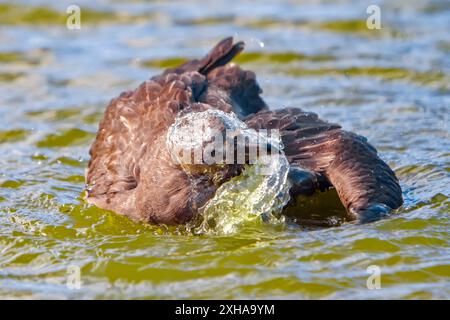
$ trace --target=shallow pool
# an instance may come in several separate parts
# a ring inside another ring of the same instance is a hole
[[[450,103],[450,7],[447,1],[292,1],[262,2],[257,6],[250,0],[231,6],[228,1],[179,1],[170,3],[139,1],[123,4],[119,1],[76,1],[81,8],[81,30],[67,30],[65,9],[74,1],[32,1],[0,2],[0,298],[293,298],[426,298],[450,298],[450,292],[450,142],[449,125]],[[336,228],[310,231],[299,227],[256,223],[233,235],[194,235],[178,230],[136,224],[123,217],[88,206],[81,200],[89,147],[108,101],[126,89],[132,89],[149,77],[188,58],[200,57],[217,41],[229,34],[247,42],[247,50],[236,61],[256,72],[267,102],[273,108],[289,106],[301,107],[368,137],[399,177],[404,192],[405,206],[389,219],[366,225],[345,224]],[[377,4],[381,9],[381,31],[366,28],[367,6]],[[369,290],[366,284],[370,265],[378,266],[381,273],[381,290]],[[79,289],[73,286],[73,270],[81,281]]]

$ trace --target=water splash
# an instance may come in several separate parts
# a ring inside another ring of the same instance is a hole
[[[216,234],[222,235],[236,233],[245,226],[253,225],[262,221],[270,223],[277,223],[283,222],[283,217],[278,215],[289,200],[289,183],[287,178],[289,169],[289,164],[287,159],[281,150],[281,154],[271,155],[266,155],[257,159],[255,165],[248,165],[240,176],[236,177],[225,183],[216,191],[215,195],[204,207],[202,213],[202,223],[195,230],[196,233]]]
[[[277,215],[289,200],[289,186],[288,179],[289,163],[283,152],[283,144],[278,131],[256,130],[250,128],[233,113],[226,113],[220,110],[210,109],[202,112],[192,112],[177,118],[174,124],[169,128],[166,141],[173,160],[183,164],[183,160],[192,161],[190,156],[193,150],[203,152],[206,144],[212,141],[216,143],[220,140],[214,125],[214,120],[220,120],[226,131],[226,137],[229,131],[232,138],[236,132],[259,145],[259,155],[254,154],[249,157],[249,163],[242,174],[221,185],[217,190],[214,197],[206,203],[200,211],[199,221],[194,222],[193,232],[199,234],[229,234],[237,232],[242,226],[250,224],[254,226],[256,221],[279,222],[283,220]],[[213,146],[214,151],[224,146],[222,141]],[[269,154],[265,148],[268,144],[273,148]],[[201,163],[205,159],[200,157]],[[221,156],[219,161],[224,161]],[[192,230],[192,225],[187,227]]]

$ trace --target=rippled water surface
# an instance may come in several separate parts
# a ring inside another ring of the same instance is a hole
[[[169,2],[135,1],[125,4],[120,1],[75,1],[82,8],[82,26],[79,31],[65,28],[65,8],[74,1],[36,1],[0,2],[0,297],[5,298],[424,298],[450,298],[450,219],[449,215],[450,155],[449,123],[450,105],[450,7],[447,1],[293,1],[261,2],[256,6],[251,0],[232,5],[227,1]],[[180,230],[136,224],[123,217],[88,206],[81,200],[89,147],[107,102],[125,89],[130,89],[164,68],[203,54],[218,40],[230,34],[247,42],[247,50],[236,62],[256,72],[267,102],[274,108],[288,106],[301,107],[368,137],[396,172],[404,190],[405,206],[391,218],[368,225],[345,224],[332,229],[306,230],[295,226],[273,225],[255,222],[230,235],[192,235]],[[382,30],[368,30],[365,23],[367,6],[375,3],[381,7]],[[367,268],[370,264],[381,267],[381,290],[367,290]],[[66,284],[69,266],[80,266],[82,284],[80,290],[72,290]]]

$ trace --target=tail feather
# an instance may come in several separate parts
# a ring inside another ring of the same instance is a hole
[[[218,67],[226,65],[229,62],[244,49],[244,42],[238,42],[233,44],[233,37],[227,37],[218,43],[205,57],[200,60],[197,59],[189,61],[175,68],[171,68],[164,71],[163,75],[170,73],[183,74],[181,73],[196,71],[204,75],[206,75],[211,71]]]
[[[208,54],[206,57],[201,60],[201,66],[198,71],[203,74],[208,74],[212,70],[218,67],[226,65],[229,62],[244,49],[244,42],[238,42],[235,44],[233,44],[233,37],[228,37],[219,42]]]

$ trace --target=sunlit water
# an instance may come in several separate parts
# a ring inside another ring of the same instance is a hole
[[[66,30],[64,10],[73,1],[34,1],[25,7],[18,5],[21,1],[0,4],[0,297],[5,298],[431,298],[448,298],[450,294],[450,219],[449,214],[450,156],[449,121],[450,107],[450,26],[448,1],[280,1],[273,3],[245,1],[232,7],[227,1],[189,3],[185,1],[167,3],[135,1],[127,5],[117,1],[76,1],[85,13],[81,30]],[[108,101],[126,89],[132,89],[149,77],[188,58],[201,56],[218,40],[230,34],[247,42],[246,52],[236,62],[256,72],[267,102],[274,108],[288,106],[301,107],[368,137],[399,177],[404,193],[405,205],[394,217],[366,225],[345,224],[337,228],[311,230],[280,223],[262,223],[258,219],[229,234],[192,234],[183,229],[147,226],[134,223],[123,217],[88,206],[81,200],[89,147]],[[366,9],[371,3],[381,6],[382,30],[366,29]],[[381,267],[381,290],[368,290],[366,284],[370,264]],[[73,290],[67,286],[68,266],[81,267],[81,289]]]

